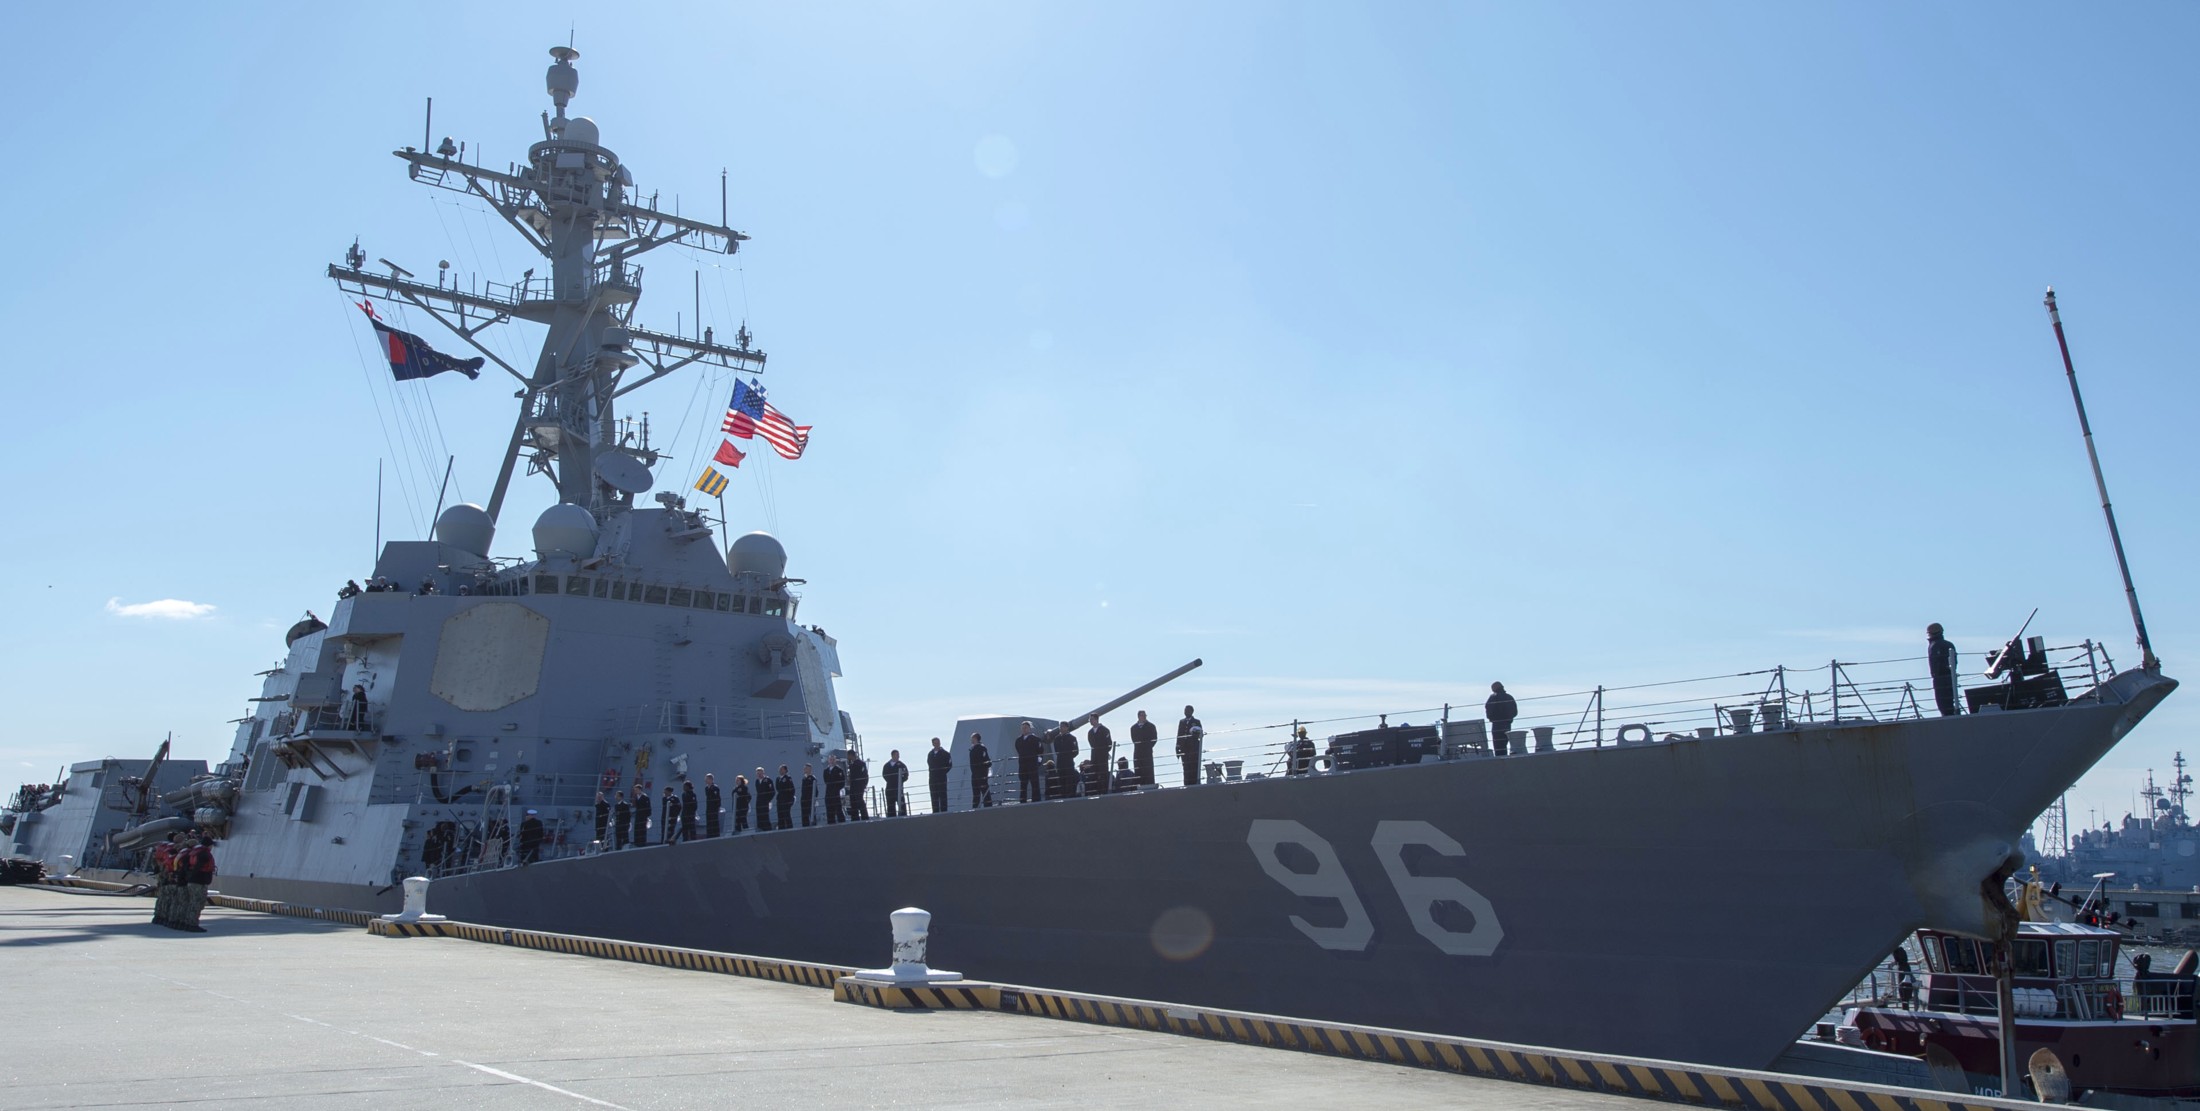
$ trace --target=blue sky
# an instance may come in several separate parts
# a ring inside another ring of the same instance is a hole
[[[727,498],[734,529],[771,528],[808,584],[803,615],[842,639],[845,702],[873,747],[913,747],[966,712],[1061,712],[1200,655],[1208,666],[1151,702],[1159,717],[1192,700],[1213,729],[1477,701],[1492,678],[1531,692],[1919,653],[1927,620],[1975,654],[2041,607],[2034,631],[2137,656],[2040,294],[2056,285],[2157,649],[2176,675],[2200,656],[2186,557],[2195,545],[2193,67],[2200,13],[2186,6],[1899,5],[1056,4],[653,5],[607,21],[599,5],[239,7],[133,14],[10,9],[16,250],[0,321],[26,354],[3,459],[23,498],[0,567],[12,635],[0,640],[0,760],[32,780],[71,758],[144,752],[173,730],[185,755],[218,757],[290,621],[369,569],[377,460],[388,468],[384,536],[419,535],[448,450],[458,496],[485,499],[513,400],[495,376],[392,388],[369,363],[358,320],[319,271],[352,241],[415,270],[508,280],[534,261],[477,205],[406,182],[391,149],[420,141],[423,98],[436,98],[436,128],[501,166],[538,134],[544,47],[576,34],[584,113],[663,203],[715,216],[720,168],[749,246],[733,259],[656,252],[641,319],[692,327],[699,268],[705,323],[755,329],[777,405],[818,432],[799,463],[753,455]],[[2193,695],[2175,698],[2073,793],[2074,821],[2125,812],[2139,777],[2193,739]],[[637,395],[684,485],[726,384],[692,372]],[[549,487],[535,479],[508,506],[500,548],[516,555]],[[183,617],[129,611],[162,599],[209,608]]]

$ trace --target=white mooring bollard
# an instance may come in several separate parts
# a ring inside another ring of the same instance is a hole
[[[929,969],[926,962],[931,914],[927,911],[914,907],[896,910],[890,914],[893,944],[891,968],[859,970],[852,978],[868,982],[897,983],[922,983],[961,980],[961,975],[955,972]]]
[[[427,897],[431,882],[427,877],[414,876],[403,880],[403,910],[397,914],[380,916],[385,921],[397,922],[446,921],[445,916],[426,913]]]

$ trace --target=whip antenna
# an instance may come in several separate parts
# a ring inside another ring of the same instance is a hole
[[[2044,303],[2055,333],[2108,528],[2142,655],[2141,669],[2150,672],[2160,671],[2160,665],[2152,650],[2131,576],[2079,388],[2052,287],[2046,293]]]

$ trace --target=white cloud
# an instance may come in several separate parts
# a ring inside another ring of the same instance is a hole
[[[170,598],[147,602],[123,604],[119,598],[109,598],[105,606],[106,612],[117,616],[139,618],[158,618],[176,620],[195,619],[211,615],[216,609],[215,605]]]

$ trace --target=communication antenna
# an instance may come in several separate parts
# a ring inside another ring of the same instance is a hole
[[[2103,509],[2142,655],[2141,669],[2151,673],[2159,673],[2160,664],[2151,647],[2104,479],[2067,344],[2054,293],[2051,287],[2046,292],[2044,303],[2055,333]]]

